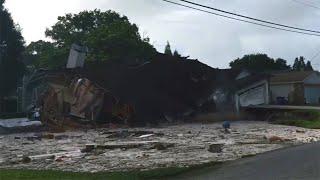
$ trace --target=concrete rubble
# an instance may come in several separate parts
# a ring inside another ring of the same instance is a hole
[[[187,124],[156,128],[106,129],[101,129],[50,134],[51,133],[27,133],[4,135],[0,135],[0,168],[57,170],[79,172],[121,171],[134,170],[147,170],[156,168],[177,166],[181,167],[212,162],[222,162],[241,158],[294,145],[313,142],[320,140],[320,131],[301,128],[269,124],[266,122],[243,121],[231,123],[231,133],[224,133],[221,123],[205,124]]]
[[[0,118],[0,127],[5,128],[10,128],[23,127],[36,126],[40,126],[43,124],[39,121],[32,121],[27,118],[18,118],[16,119],[1,120]]]
[[[7,120],[0,119],[0,134],[7,134],[16,132],[20,132],[19,133],[28,131],[31,132],[35,131],[39,131],[43,125],[41,121],[33,121],[27,118],[17,118],[15,119],[5,119]]]

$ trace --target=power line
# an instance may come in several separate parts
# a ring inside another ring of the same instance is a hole
[[[320,3],[318,0],[303,0],[309,2],[309,4],[314,4],[319,5]],[[319,6],[318,5],[318,7],[319,7]]]
[[[303,31],[311,32],[316,33],[320,33],[320,31],[313,30],[307,29],[296,27],[291,26],[277,23],[260,19],[255,18],[239,14],[230,12],[223,10],[219,9],[204,5],[189,1],[185,0],[179,0],[179,1],[201,7],[209,9],[231,15],[243,18],[268,24],[279,26],[292,29]]]
[[[299,4],[309,7],[317,9],[320,9],[320,7],[314,5],[309,3],[303,2],[296,0],[290,0],[292,1]]]
[[[320,51],[318,51],[310,60],[311,62],[317,57],[320,55]]]
[[[207,13],[218,16],[230,19],[235,20],[252,24],[256,25],[270,28],[284,31],[296,33],[300,34],[316,36],[320,36],[320,34],[317,34],[304,32],[293,30],[282,28],[274,26],[264,24],[251,21],[246,20],[233,17],[220,14],[205,10],[190,6],[175,2],[168,0],[162,0],[162,1],[184,7],[191,9],[196,10]]]

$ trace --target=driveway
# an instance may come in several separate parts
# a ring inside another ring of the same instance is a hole
[[[181,179],[185,180],[189,179],[204,180],[252,180],[278,180],[282,179],[311,180],[320,180],[320,143],[314,143],[275,151],[255,156],[256,157],[247,158],[232,162],[227,163],[214,167],[198,170],[184,174],[172,179]]]

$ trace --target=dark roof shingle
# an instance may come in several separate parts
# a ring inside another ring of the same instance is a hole
[[[275,73],[271,75],[270,82],[273,83],[288,83],[301,82],[303,81],[309,76],[316,71],[293,71],[291,72],[279,73]]]

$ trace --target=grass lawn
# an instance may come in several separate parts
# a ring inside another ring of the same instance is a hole
[[[272,123],[276,124],[280,124],[285,125],[294,126],[312,129],[320,129],[320,111],[312,110],[297,110],[299,111],[287,112],[283,113],[278,115]]]
[[[119,172],[112,172],[90,173],[77,173],[57,171],[47,171],[25,170],[6,170],[0,169],[0,180],[89,180],[131,180],[158,179],[175,176],[189,171],[205,167],[212,166],[216,165],[218,163],[212,162],[213,163],[208,163],[200,165],[197,165],[189,167],[183,167],[163,168],[147,171],[141,171]]]
[[[165,177],[172,176],[185,172],[185,168],[176,168],[174,169],[162,169],[143,172],[114,172],[110,173],[106,172],[102,173],[74,173],[70,172],[52,171],[47,171],[25,170],[0,170],[0,180],[26,180],[24,179],[33,180],[88,180],[86,179],[95,180],[133,180],[148,179],[161,178]]]
[[[314,129],[320,129],[320,120],[277,120],[273,122],[273,123],[277,124],[293,126],[301,127],[305,128]]]

